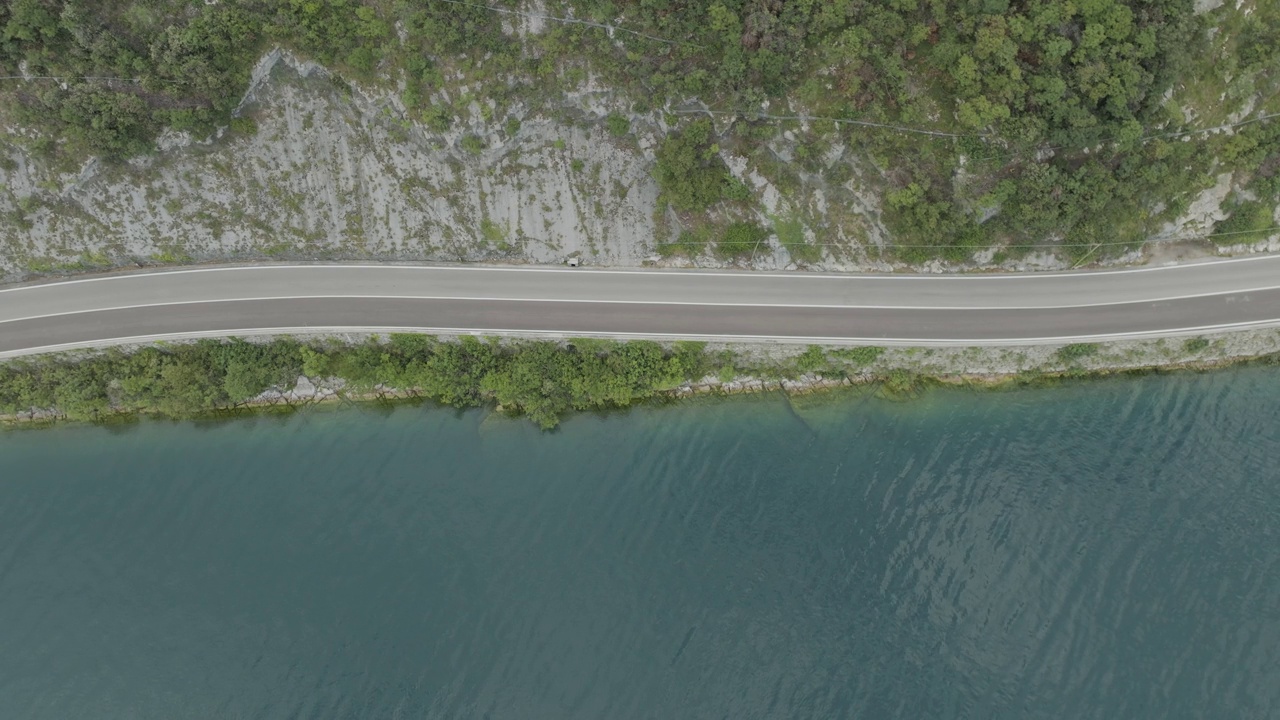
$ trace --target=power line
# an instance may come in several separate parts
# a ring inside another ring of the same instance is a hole
[[[670,40],[622,27],[573,18],[554,16],[502,8],[456,0],[437,0],[441,2],[486,10],[497,13],[521,16],[570,24],[576,24],[599,29],[605,29],[611,33],[616,31],[626,33],[665,44],[700,48],[704,47],[692,43]]]
[[[835,123],[892,130],[935,137],[956,138],[973,138],[995,137],[994,133],[987,132],[973,133],[952,133],[878,122],[825,116],[799,115],[783,116],[766,114],[754,111],[735,112],[706,110],[699,111],[688,110],[671,112],[678,115],[698,114],[721,115],[741,115],[756,119],[811,121],[826,121]],[[595,28],[622,32],[669,45],[678,45],[704,49],[701,45],[668,39],[617,26],[570,18],[515,10],[456,0],[438,0],[447,3],[487,10],[493,12],[582,25]],[[1162,138],[1178,137],[1233,128],[1280,116],[1280,112],[1260,117],[1210,128],[1143,136],[1138,141]],[[1064,146],[1044,148],[1053,151],[1067,148]],[[1114,137],[1100,142],[1115,141]]]
[[[1098,247],[1144,245],[1154,240],[1148,239],[1126,241],[1075,243],[1060,243],[1049,241],[1032,243],[996,244],[973,248],[974,252],[986,249],[1013,249],[1036,248],[1046,249],[1076,247]],[[1199,240],[1207,240],[1211,238],[1280,231],[1280,225],[1252,230],[1230,231],[1166,238],[1158,242],[1185,242]],[[867,248],[888,249],[901,248],[924,249],[946,249],[960,246],[939,244],[939,245],[890,243],[883,246],[866,245]],[[676,241],[657,244],[661,246],[686,245],[716,245],[721,241]],[[807,247],[851,247],[851,243],[819,242],[806,242],[802,244]],[[785,248],[785,244],[779,244]]]
[[[971,248],[974,253],[984,250],[1023,249],[1089,248],[1124,246],[1141,246],[1152,242],[1188,242],[1213,238],[1261,233],[1280,232],[1280,225],[1252,230],[1228,231],[1166,238],[1159,241],[1155,241],[1150,238],[1130,241],[1067,243],[1044,241],[1032,243],[995,244]],[[902,248],[943,250],[963,246],[944,245],[890,243],[883,246],[863,245],[865,249],[889,250]],[[345,249],[322,241],[294,239],[283,243],[295,247],[315,247],[337,250]],[[654,243],[659,246],[705,246],[719,244],[720,241],[677,241]],[[806,242],[802,243],[806,247],[832,247],[851,248],[856,246],[852,243],[822,242]],[[512,244],[527,245],[531,242],[548,242],[542,239],[522,236],[513,240]],[[787,244],[779,243],[779,247],[786,248]]]
[[[999,137],[992,132],[956,133],[858,119],[804,114],[790,115],[776,115],[753,111],[722,111],[705,108],[700,110],[673,110],[670,114],[679,115],[740,116],[753,120],[821,122],[887,130],[936,138],[955,139],[973,138],[978,139]],[[699,48],[704,47],[691,43],[671,40],[618,26],[578,19],[510,9],[459,0],[438,0],[444,3],[485,10],[491,12],[585,26],[605,30],[611,34],[616,31],[666,44]],[[1226,130],[1280,117],[1279,112],[1213,127],[1144,135],[1135,140],[1142,143],[1153,140],[1183,137]],[[143,78],[123,78],[107,76],[49,76],[9,75],[0,76],[0,80],[102,80],[140,84]],[[983,162],[998,158],[1010,158],[1021,154],[1015,150],[1010,149],[979,156],[969,156],[972,161]],[[1068,149],[1082,149],[1066,146],[1051,146],[1033,149],[1037,152],[1055,152]],[[187,84],[180,80],[156,79],[162,82],[172,84]],[[1097,144],[1117,141],[1113,138],[1099,140]]]
[[[142,78],[125,78],[106,76],[48,76],[26,75],[9,75],[5,76],[0,76],[0,80],[55,80],[59,81],[80,80],[103,80],[138,83],[142,82]]]
[[[76,81],[106,81],[135,84],[141,84],[149,80],[156,82],[173,85],[184,85],[191,84],[190,81],[180,79],[150,78],[125,78],[109,76],[62,76],[9,75],[0,76],[0,80],[21,80],[25,81],[40,80],[50,80],[63,82]]]
[[[892,242],[882,246],[870,245],[861,246],[867,249],[888,250],[903,248],[910,249],[927,249],[942,250],[959,248],[971,250],[976,253],[985,250],[1024,249],[1038,249],[1051,250],[1059,248],[1085,248],[1127,246],[1137,247],[1156,241],[1146,239],[1126,242],[1121,241],[1097,243],[1056,243],[1048,241],[1037,243],[995,244],[974,247],[950,245],[902,244]],[[706,246],[719,244],[719,241],[694,241],[688,242],[673,241],[656,244],[663,247],[693,245]],[[851,248],[856,246],[851,244],[826,242],[803,242],[803,247],[836,247]],[[1157,242],[1185,242],[1208,239],[1217,235],[1202,235],[1198,236],[1169,238]],[[787,245],[779,242],[778,247],[785,249]],[[1266,232],[1264,230],[1245,232]],[[1272,229],[1280,230],[1280,226]]]
[[[742,116],[746,119],[792,120],[809,122],[820,121],[893,130],[901,132],[948,138],[965,138],[988,137],[987,133],[958,134],[862,120],[824,116],[800,115],[774,115],[756,112],[717,111],[708,109],[700,110],[677,110],[670,113],[677,115],[696,115],[703,114],[717,116]]]
[[[705,108],[696,109],[672,110],[670,114],[679,115],[740,116],[748,120],[760,119],[782,121],[823,122],[874,128],[946,139],[996,139],[1000,136],[988,132],[976,133],[952,133],[921,128],[847,118],[801,114],[797,115],[775,115],[753,111],[722,111]],[[1280,117],[1280,111],[1213,127],[1144,135],[1135,140],[1139,143],[1145,143],[1152,140],[1176,138],[1222,131]],[[998,158],[1010,158],[1026,152],[1054,152],[1073,149],[1086,149],[1091,146],[1117,142],[1117,138],[1112,137],[1099,140],[1092,145],[1079,147],[1063,145],[1030,148],[1022,152],[1012,149],[998,150],[979,156],[967,156],[970,161],[981,162]]]
[[[704,109],[700,110],[677,110],[670,113],[677,115],[705,114],[715,116],[740,115],[749,119],[765,119],[778,121],[827,122],[839,124],[890,130],[911,134],[950,139],[999,137],[990,132],[968,133],[953,133],[879,122],[827,116],[802,115],[775,115],[753,111],[720,111]],[[682,41],[675,41],[622,27],[573,18],[534,13],[457,0],[437,0],[440,2],[505,14],[579,25],[615,32],[621,32],[669,45],[691,47],[704,50],[704,46]],[[1238,122],[1200,129],[1141,136],[1139,142],[1156,139],[1183,137],[1189,135],[1214,132],[1280,117],[1280,113],[1273,113]],[[136,83],[141,83],[143,78],[124,78],[105,76],[36,76],[10,75],[0,76],[0,80],[105,80]],[[992,158],[1017,155],[1014,150],[973,158],[980,161]],[[1051,146],[1038,151],[1055,151],[1068,149],[1068,146]],[[184,84],[180,79],[159,81],[175,84]],[[1114,142],[1116,138],[1099,140],[1099,143]]]
[[[1279,112],[1264,115],[1238,122],[1207,128],[1191,130],[1183,132],[1167,133],[1156,135],[1143,136],[1140,140],[1171,138],[1181,137],[1194,134],[1216,132],[1222,130],[1230,129],[1258,122],[1269,120],[1280,116]]]
[[[981,155],[966,155],[965,160],[980,163],[992,160],[1011,158],[1028,153],[1083,149],[1116,141],[1116,138],[1106,138],[1088,146],[1075,146],[1061,145],[1042,147],[1034,147],[1023,150],[991,148],[991,152]],[[1280,113],[1271,113],[1237,122],[1205,128],[1166,133],[1143,135],[1135,141],[1142,144],[1154,140],[1182,137],[1215,132],[1280,118]],[[998,137],[993,135],[982,135],[983,138],[993,138]],[[814,118],[818,119],[829,120],[832,118]]]

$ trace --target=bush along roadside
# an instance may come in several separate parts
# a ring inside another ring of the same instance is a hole
[[[1200,369],[1247,362],[1280,365],[1280,352],[1254,349],[1251,355],[1205,354],[1210,341],[1197,337],[1182,343],[1183,355],[1165,354],[1168,346],[1159,342],[1148,348],[1159,355],[1104,356],[1097,345],[1042,349],[1043,359],[1023,368],[1026,356],[1010,357],[1003,368],[970,373],[953,369],[974,360],[968,354],[979,349],[959,349],[941,364],[920,362],[918,349],[873,347],[708,349],[705,342],[624,342],[579,338],[562,342],[463,337],[451,341],[418,334],[394,334],[360,343],[280,338],[255,343],[237,339],[34,356],[0,363],[0,425],[59,420],[101,422],[144,415],[186,419],[268,406],[308,404],[327,398],[362,399],[420,398],[459,408],[491,406],[509,414],[526,416],[545,430],[555,427],[563,416],[575,411],[615,409],[656,398],[673,398],[702,393],[729,393],[780,390],[793,393],[857,384],[878,384],[881,398],[908,399],[937,384],[983,387],[1016,387],[1055,382],[1060,379],[1185,367]]]
[[[421,398],[460,408],[490,405],[513,415],[524,415],[544,429],[555,427],[563,416],[574,411],[624,408],[647,399],[705,393],[845,385],[851,372],[879,354],[879,347],[852,353],[833,351],[830,361],[820,348],[814,348],[822,359],[753,360],[728,350],[709,352],[705,343],[684,341],[664,345],[649,341],[622,342],[581,338],[561,342],[465,337],[445,341],[429,335],[394,334],[360,343],[279,338],[263,342],[220,340],[29,357],[0,363],[0,421],[63,420],[97,422],[142,415],[182,419],[270,405],[304,403],[332,395],[352,399]],[[303,377],[327,385],[318,392],[298,393],[295,384]],[[707,382],[719,375],[730,383]]]
[[[138,414],[185,418],[261,404],[263,393],[291,387],[298,377],[334,378],[350,396],[403,395],[426,398],[457,407],[475,407],[495,402],[508,411],[525,414],[545,429],[555,426],[562,415],[572,410],[623,407],[679,385],[701,371],[703,352],[701,344],[678,344],[669,350],[653,342],[614,343],[585,340],[564,345],[550,342],[501,343],[465,337],[456,342],[442,342],[430,336],[405,334],[357,345],[306,344],[287,338],[261,343],[207,340],[189,344],[147,347],[129,353],[117,350],[82,356],[44,356],[0,364],[0,413],[20,418],[24,413],[42,418],[94,421]]]

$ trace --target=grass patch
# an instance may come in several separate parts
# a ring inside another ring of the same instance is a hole
[[[860,366],[866,366],[876,361],[885,351],[885,347],[875,346],[860,346],[856,347],[832,349],[828,351],[829,356],[849,364]]]
[[[805,238],[803,222],[793,217],[788,219],[772,218],[774,231],[778,238],[781,245],[785,248],[792,259],[798,263],[818,263],[821,259],[821,248],[816,245],[808,243]]]
[[[749,222],[734,222],[727,227],[716,245],[716,253],[723,258],[736,258],[752,256],[757,252],[769,235],[768,230]]]
[[[1059,361],[1066,363],[1072,363],[1087,357],[1095,355],[1100,349],[1099,345],[1092,343],[1072,343],[1064,346],[1058,349],[1055,354]]]
[[[506,229],[488,218],[484,218],[481,222],[481,234],[484,241],[488,244],[495,245],[499,247],[503,247],[508,245],[508,235]]]
[[[1209,347],[1210,342],[1206,337],[1198,336],[1199,337],[1190,338],[1185,341],[1183,345],[1184,352],[1193,354],[1201,352]]]
[[[630,132],[630,121],[625,117],[618,114],[609,114],[606,119],[606,127],[610,135],[617,137],[622,137],[626,135]]]
[[[803,372],[816,372],[824,370],[829,367],[829,362],[825,351],[823,347],[816,345],[809,345],[803,353],[794,360],[797,369]]]
[[[709,234],[705,228],[682,231],[675,241],[658,244],[656,248],[658,254],[664,257],[680,256],[690,258],[694,258],[703,254],[707,247]]]

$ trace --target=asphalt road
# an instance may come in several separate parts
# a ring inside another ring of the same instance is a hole
[[[1174,266],[1100,272],[1005,275],[859,275],[574,269],[513,267],[371,265],[272,265],[142,272],[0,288],[0,357],[63,348],[171,337],[288,332],[403,329],[492,333],[685,337],[846,343],[987,345],[1064,342],[1160,335],[1183,335],[1280,324],[1280,255]]]

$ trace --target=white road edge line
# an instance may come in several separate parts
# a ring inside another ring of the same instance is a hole
[[[773,342],[787,344],[868,345],[907,347],[1008,346],[1063,344],[1074,342],[1167,337],[1192,334],[1208,334],[1280,325],[1279,319],[1250,322],[1124,333],[995,340],[950,339],[932,340],[881,338],[851,338],[751,335],[713,335],[670,333],[587,332],[550,330],[538,331],[499,329],[480,330],[463,328],[425,327],[333,326],[257,328],[152,334],[58,344],[0,352],[0,359],[53,352],[172,340],[253,336],[330,335],[343,333],[378,334],[405,332],[412,333],[458,335],[560,338],[586,337],[669,340],[711,340],[725,342]]]
[[[986,280],[1019,280],[1039,278],[1067,278],[1157,272],[1175,272],[1212,266],[1251,262],[1280,262],[1280,255],[1254,255],[1249,257],[1212,259],[1202,262],[1148,267],[1099,270],[977,274],[856,274],[746,271],[728,272],[724,271],[567,268],[538,266],[427,265],[317,263],[311,264],[250,265],[220,267],[163,269],[87,278],[60,280],[0,289],[0,294],[43,287],[113,281],[170,275],[246,271],[312,269],[387,269],[421,271],[520,272],[617,275],[730,277],[743,279],[768,278],[843,280],[905,280],[912,281],[945,279],[963,281]]]

